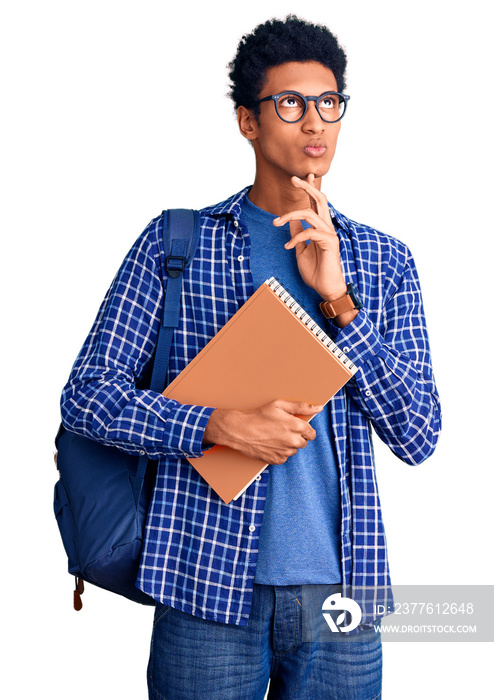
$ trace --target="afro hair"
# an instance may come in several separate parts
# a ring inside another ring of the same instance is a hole
[[[334,74],[339,91],[343,92],[346,86],[345,75],[347,61],[345,53],[334,36],[326,26],[309,23],[293,15],[289,15],[283,20],[272,19],[256,27],[253,32],[242,37],[233,60],[229,64],[230,90],[228,96],[232,98],[236,109],[241,105],[259,115],[258,97],[266,80],[266,71],[271,67],[294,61],[301,62],[316,61],[330,69]]]

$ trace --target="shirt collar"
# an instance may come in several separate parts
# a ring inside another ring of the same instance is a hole
[[[333,206],[329,201],[328,204],[332,221],[338,223],[339,227],[350,233],[350,228],[348,219],[337,210]]]
[[[206,208],[201,211],[210,216],[231,216],[237,220],[240,216],[243,199],[251,188],[251,184],[227,199],[215,205]],[[348,219],[335,209],[332,204],[328,202],[328,204],[332,220],[337,223],[342,228],[349,232],[350,230]]]
[[[239,192],[233,195],[224,201],[212,206],[206,208],[201,211],[210,216],[223,216],[230,215],[237,219],[239,218],[242,206],[242,199],[245,197],[251,186],[249,186],[244,188]]]

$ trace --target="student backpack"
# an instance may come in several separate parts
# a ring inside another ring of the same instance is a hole
[[[143,456],[134,456],[67,430],[61,424],[55,440],[57,451],[55,458],[60,477],[55,486],[54,510],[68,560],[68,572],[75,576],[74,606],[77,611],[82,607],[80,596],[84,589],[83,580],[143,604],[154,605],[155,601],[135,587],[137,577],[144,533],[144,526],[154,482],[156,463]],[[194,256],[200,233],[199,211],[174,209],[162,211],[163,235],[167,277],[164,305],[149,388],[159,393],[163,392],[174,329],[178,326],[183,272]]]

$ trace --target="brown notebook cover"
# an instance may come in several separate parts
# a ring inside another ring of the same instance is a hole
[[[325,405],[358,369],[289,294],[275,278],[271,278],[262,285],[164,391],[164,395],[181,403],[227,408],[246,409],[262,405],[276,399],[300,400],[316,405]],[[250,458],[231,448],[216,445],[204,451],[203,457],[188,460],[226,504],[238,497],[267,465],[263,461]]]

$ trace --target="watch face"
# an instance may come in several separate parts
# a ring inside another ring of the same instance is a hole
[[[355,308],[359,309],[363,307],[363,305],[358,288],[351,283],[347,285],[347,291],[355,305]]]

